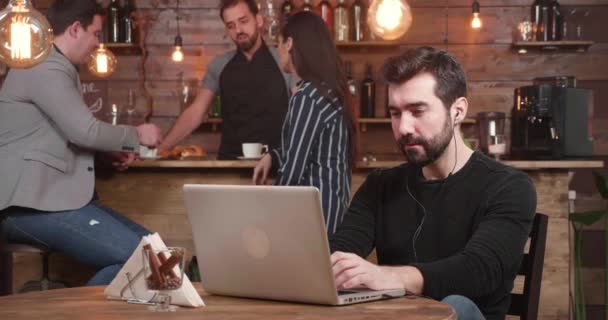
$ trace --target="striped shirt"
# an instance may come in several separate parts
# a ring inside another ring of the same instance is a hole
[[[328,235],[334,234],[341,222],[348,205],[350,192],[352,171],[349,162],[349,151],[350,139],[348,131],[348,120],[343,116],[342,107],[336,104],[337,100],[332,101],[322,96],[314,86],[308,81],[301,81],[298,85],[297,91],[290,99],[289,106],[285,120],[283,124],[280,147],[271,151],[274,167],[277,169],[276,185],[315,186],[320,190],[321,200]]]

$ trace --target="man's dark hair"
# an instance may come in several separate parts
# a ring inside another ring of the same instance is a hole
[[[52,28],[55,36],[63,34],[68,27],[75,22],[78,21],[85,30],[91,24],[95,15],[99,15],[103,16],[105,12],[101,6],[94,0],[55,0],[50,7],[47,13],[47,17]]]
[[[221,0],[220,5],[220,17],[224,22],[223,12],[224,14],[225,9],[235,6],[240,3],[242,2],[246,4],[249,9],[249,10],[254,16],[258,14],[259,10],[258,6],[255,0]]]
[[[381,69],[381,76],[384,81],[391,84],[402,84],[421,73],[430,73],[436,80],[435,94],[442,102],[446,108],[450,108],[453,102],[460,97],[467,97],[467,91],[466,76],[461,66],[450,54],[445,51],[430,47],[420,47],[408,50],[400,55],[392,57],[386,60]]]

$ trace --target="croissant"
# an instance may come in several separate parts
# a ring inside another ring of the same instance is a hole
[[[159,156],[166,158],[172,158],[177,159],[187,157],[202,157],[207,155],[207,154],[202,147],[192,144],[194,145],[186,145],[188,146],[180,145],[174,147],[174,148],[167,150],[163,150],[159,151]]]
[[[184,147],[184,148],[181,152],[181,157],[200,157],[205,156],[207,155],[203,148],[197,145],[189,145]]]

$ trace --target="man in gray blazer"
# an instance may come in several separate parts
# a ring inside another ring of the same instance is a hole
[[[4,221],[2,226],[9,241],[38,243],[63,252],[77,260],[97,267],[99,271],[88,284],[106,284],[110,282],[140,241],[141,236],[149,233],[146,229],[94,201],[94,159],[96,151],[106,152],[115,156],[121,166],[127,164],[141,145],[154,146],[160,142],[161,132],[155,125],[145,124],[137,127],[115,126],[96,120],[85,103],[81,93],[78,67],[98,45],[98,37],[102,27],[102,10],[95,0],[55,0],[47,13],[55,35],[54,49],[42,64],[26,70],[10,70],[0,92],[0,212]]]

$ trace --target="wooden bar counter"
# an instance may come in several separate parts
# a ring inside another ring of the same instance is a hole
[[[198,160],[176,160],[138,161],[126,172],[115,173],[111,176],[97,179],[97,190],[103,203],[143,224],[151,230],[158,231],[168,244],[184,246],[191,250],[193,249],[191,230],[183,202],[182,187],[184,183],[217,184],[251,184],[252,169],[255,165],[256,161],[222,161],[202,159]],[[567,319],[569,312],[569,263],[570,259],[568,211],[568,185],[573,169],[588,168],[603,168],[603,161],[564,160],[562,161],[505,161],[505,163],[528,173],[535,184],[538,198],[537,211],[547,214],[550,218],[540,303],[539,319]],[[353,192],[357,190],[369,172],[375,168],[397,166],[400,161],[376,161],[374,162],[359,162],[353,176]],[[521,287],[521,283],[516,283],[516,288]]]

